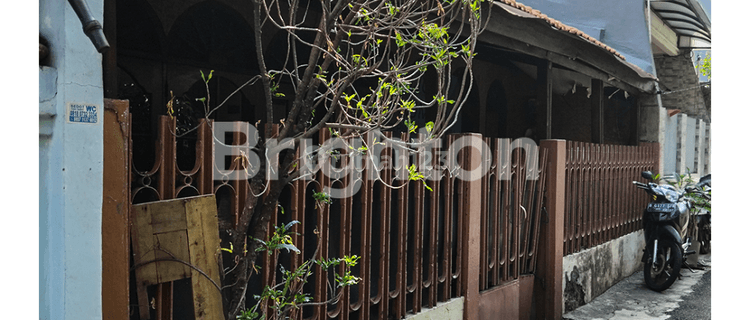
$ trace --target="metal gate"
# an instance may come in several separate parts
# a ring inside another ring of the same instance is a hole
[[[491,153],[485,156],[484,164],[489,166],[489,170],[482,181],[482,211],[480,278],[480,292],[479,313],[480,319],[530,319],[532,311],[532,298],[539,245],[541,223],[545,219],[544,208],[547,159],[547,150],[535,146],[526,152],[518,144],[507,139],[493,139],[485,138],[486,143],[491,146]]]
[[[543,211],[547,156],[545,148],[531,148],[527,154],[510,139],[483,138],[488,147],[482,156],[482,167],[486,172],[481,181],[481,214],[479,272],[464,268],[468,248],[469,213],[466,193],[470,185],[455,174],[458,167],[469,163],[463,151],[443,162],[436,156],[427,161],[424,151],[439,154],[465,135],[450,135],[429,145],[413,156],[399,150],[397,146],[384,142],[378,154],[394,161],[394,165],[380,168],[365,165],[353,175],[342,178],[330,178],[319,173],[311,179],[300,179],[287,186],[279,199],[279,210],[270,223],[275,225],[293,220],[301,221],[293,240],[302,251],[298,256],[285,253],[263,256],[261,272],[253,281],[251,290],[260,291],[264,285],[272,285],[276,279],[275,262],[292,269],[313,256],[316,229],[323,244],[318,257],[337,257],[354,254],[361,256],[360,264],[351,270],[363,279],[358,285],[348,288],[336,303],[303,308],[297,319],[366,319],[401,318],[465,294],[466,283],[479,280],[479,313],[495,319],[498,313],[519,318],[528,318],[539,246],[539,231],[544,219]],[[208,120],[201,120],[191,134],[178,134],[177,120],[168,116],[161,116],[151,137],[140,136],[126,119],[106,125],[122,132],[120,154],[126,155],[127,161],[117,162],[128,176],[118,182],[128,193],[126,207],[139,203],[210,194],[215,194],[221,229],[233,227],[244,204],[248,182],[231,179],[230,171],[214,170],[217,163],[226,159],[214,159],[215,146]],[[139,319],[139,314],[155,319],[190,319],[180,306],[188,304],[185,284],[178,281],[145,288],[137,286],[131,277],[129,312],[131,319]],[[324,186],[341,186],[360,179],[363,183],[358,193],[324,207],[316,206],[311,194],[321,191]],[[326,301],[330,296],[324,283],[339,269],[326,272],[317,270],[308,287],[315,301]],[[425,165],[432,177],[424,182],[407,180],[410,164]],[[240,127],[251,125],[244,122],[234,122],[238,130],[229,140],[240,143]],[[128,280],[118,276],[119,285],[127,294]],[[329,130],[322,130],[318,140],[328,139]],[[228,163],[230,170],[238,168],[239,162]],[[401,135],[404,142],[415,136]],[[396,189],[385,183],[402,186]],[[381,179],[369,179],[378,174]]]

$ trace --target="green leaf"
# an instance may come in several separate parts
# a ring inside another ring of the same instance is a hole
[[[302,222],[295,220],[294,220],[290,222],[285,225],[285,229],[288,230],[293,226]]]
[[[431,132],[434,127],[434,123],[432,121],[425,123],[425,127],[428,133]]]
[[[288,252],[293,251],[299,254],[300,252],[300,251],[295,245],[291,244],[286,244],[282,243],[277,246],[281,249],[286,249]]]
[[[422,181],[424,186],[425,186],[425,188],[429,190],[431,192],[434,190],[427,185],[426,181]]]

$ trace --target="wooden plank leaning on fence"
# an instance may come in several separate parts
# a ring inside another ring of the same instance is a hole
[[[133,206],[132,217],[133,225],[131,231],[135,261],[138,301],[141,319],[149,319],[149,305],[146,294],[146,286],[183,279],[191,278],[194,308],[196,319],[224,319],[221,299],[219,270],[220,244],[216,203],[214,195],[200,196],[139,204]]]

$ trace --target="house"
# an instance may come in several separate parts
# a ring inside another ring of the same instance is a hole
[[[565,23],[580,29],[621,52],[626,59],[658,78],[659,92],[642,101],[641,115],[640,140],[659,142],[662,146],[662,166],[659,172],[685,174],[689,170],[698,176],[710,173],[710,100],[706,103],[703,90],[710,92],[710,84],[702,83],[695,64],[700,55],[705,58],[711,47],[711,25],[710,16],[703,6],[711,1],[688,0],[684,1],[652,0],[641,2],[608,2],[578,1],[562,1],[528,0],[526,4],[545,12]]]
[[[76,15],[71,4],[84,2],[40,1],[40,34],[50,55],[40,62],[40,300],[40,311],[44,319],[85,319],[90,318],[125,319],[137,316],[135,290],[130,290],[129,208],[134,204],[215,192],[220,216],[237,213],[240,190],[222,181],[202,180],[190,168],[197,163],[214,166],[209,156],[195,152],[202,135],[176,137],[164,134],[170,129],[179,131],[196,125],[203,115],[189,104],[208,92],[215,97],[226,96],[258,72],[251,42],[237,39],[252,39],[252,9],[249,1],[87,0],[89,15],[101,24],[109,47],[106,51],[100,36],[86,35],[97,25]],[[503,0],[484,4],[492,17],[478,42],[474,63],[475,85],[452,132],[475,133],[489,139],[529,138],[538,144],[550,139],[633,147],[643,144],[644,111],[660,89],[649,55],[634,54],[602,39],[612,30],[579,28],[553,16],[554,9],[540,11],[511,0]],[[451,249],[458,253],[457,243],[469,243],[465,236],[441,236],[447,250],[435,255],[433,286],[422,282],[420,290],[410,289],[419,278],[405,269],[421,264],[395,261],[387,250],[401,245],[399,254],[417,257],[406,244],[410,191],[372,191],[383,199],[371,215],[383,219],[371,240],[381,245],[388,254],[377,253],[377,269],[383,274],[371,273],[367,278],[369,290],[356,291],[361,307],[346,298],[341,304],[358,317],[401,317],[444,302],[463,306],[464,297],[470,290],[472,307],[463,311],[467,318],[478,317],[480,291],[497,295],[502,283],[517,290],[547,284],[552,296],[562,297],[561,259],[546,262],[555,268],[543,271],[546,281],[534,280],[513,267],[514,277],[486,277],[484,285],[473,282],[475,274],[461,276],[461,263],[478,263],[475,249],[451,260]],[[256,124],[264,116],[257,106],[263,98],[258,86],[243,87],[212,119]],[[169,313],[180,301],[180,284],[170,284],[149,293],[155,308]],[[262,32],[270,64],[281,64],[286,41],[283,33],[270,27]],[[412,197],[452,203],[463,190],[477,191],[478,186],[463,188],[451,181],[438,193]],[[552,318],[562,314],[562,299],[537,300],[539,317]],[[396,204],[403,206],[401,233],[395,233],[389,248],[390,209]],[[110,143],[104,118],[113,115],[120,143]],[[273,100],[273,109],[282,113],[290,109],[289,98],[278,97]],[[611,236],[634,229],[638,221],[632,218],[627,227],[621,224]],[[202,79],[200,71],[216,70],[209,88]],[[511,306],[515,312],[530,313],[530,299],[521,306]],[[452,222],[451,215],[433,209],[449,227]],[[432,115],[428,111],[417,115],[417,121],[428,121]],[[116,160],[105,160],[111,147],[115,147]],[[169,118],[168,101],[176,111],[176,120]],[[345,208],[368,205],[368,201],[359,200]],[[534,215],[540,222],[542,209],[537,205]],[[121,170],[108,174],[108,163]],[[438,272],[456,273],[445,277],[434,276]],[[358,242],[345,238],[341,246]],[[350,214],[343,208],[333,214]],[[132,122],[118,118],[128,114]],[[480,220],[472,215],[476,229]],[[129,100],[124,105],[112,100]],[[521,270],[535,270],[532,264]],[[562,238],[562,225],[556,234]],[[173,146],[155,150],[154,146]],[[310,186],[294,189],[303,192]],[[380,298],[365,296],[369,292]]]
[[[699,0],[673,1],[669,0],[629,1],[562,1],[528,0],[525,3],[550,14],[554,18],[585,31],[623,54],[626,59],[656,77],[657,90],[640,96],[638,138],[642,142],[658,142],[661,148],[659,171],[665,174],[694,174],[693,179],[710,173],[710,83],[701,82],[696,65],[697,51],[704,52],[711,49],[711,26],[710,17]],[[607,288],[592,285],[584,290],[587,298],[571,303],[572,307],[587,302]],[[705,91],[709,91],[709,100],[704,99]],[[566,273],[573,273],[571,268],[566,268]],[[596,281],[587,280],[590,284]]]

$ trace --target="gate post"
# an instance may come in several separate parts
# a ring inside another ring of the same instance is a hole
[[[120,100],[104,99],[103,144],[103,186],[101,239],[102,253],[102,314],[104,318],[118,320],[127,320],[129,315],[129,233],[130,179],[129,159],[130,153],[130,118],[128,101]]]
[[[464,160],[461,165],[466,171],[470,171],[469,175],[464,177],[463,184],[465,188],[464,195],[464,204],[463,229],[463,247],[461,267],[463,280],[461,290],[464,296],[464,320],[479,320],[479,283],[480,261],[481,209],[481,172],[483,145],[482,135],[476,134],[466,134],[461,136],[471,139],[460,139],[469,143],[458,147],[464,149]]]
[[[541,147],[548,149],[547,196],[546,207],[548,216],[544,219],[541,228],[537,281],[535,282],[534,299],[536,301],[537,319],[562,319],[563,309],[562,276],[564,229],[564,223],[566,144],[565,140],[541,140]]]

